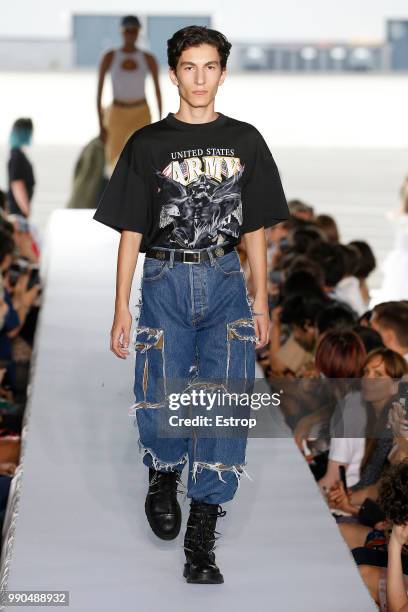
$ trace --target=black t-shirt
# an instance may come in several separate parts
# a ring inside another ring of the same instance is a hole
[[[199,249],[223,243],[238,244],[242,234],[264,227],[269,227],[290,217],[286,199],[276,164],[266,143],[259,131],[251,124],[234,119],[220,113],[217,119],[206,123],[194,124],[181,121],[170,112],[166,118],[145,126],[133,133],[125,144],[110,180],[98,204],[94,219],[120,232],[124,229],[143,233],[139,252],[146,252],[147,247],[158,246],[175,249]]]
[[[15,214],[25,215],[18,205],[12,193],[10,185],[13,180],[20,180],[24,181],[27,191],[29,202],[32,198],[34,189],[35,181],[32,164],[31,163],[21,148],[12,148],[10,154],[8,165],[8,201],[10,213]]]

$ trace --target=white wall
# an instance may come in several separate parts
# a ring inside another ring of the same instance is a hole
[[[248,74],[230,74],[217,93],[216,110],[252,123],[263,130],[274,145],[286,147],[364,147],[404,148],[408,146],[406,123],[406,101],[408,97],[408,78],[404,75],[341,75],[252,73]],[[11,123],[18,116],[31,116],[35,125],[35,144],[81,145],[94,136],[98,129],[96,110],[96,96],[97,76],[95,70],[57,72],[0,72],[0,80],[7,95],[3,96],[0,117],[0,144],[6,144]],[[161,82],[165,113],[177,110],[179,101],[176,88],[171,84],[166,71],[161,72]],[[150,77],[147,82],[147,96],[153,112],[153,120],[157,119],[156,104]],[[111,82],[107,77],[104,93],[105,104],[111,99]]]
[[[391,17],[408,18],[408,0],[345,0],[341,2],[335,0],[253,0],[249,3],[245,0],[208,0],[204,3],[193,3],[189,0],[180,0],[176,3],[170,3],[166,0],[152,0],[148,4],[141,0],[121,0],[119,7],[113,0],[41,0],[40,5],[32,0],[17,0],[7,5],[7,11],[3,11],[0,23],[0,36],[31,36],[66,37],[70,35],[71,13],[120,13],[179,14],[213,14],[215,28],[222,30],[232,40],[247,40],[346,39],[383,40],[385,33],[385,19]]]

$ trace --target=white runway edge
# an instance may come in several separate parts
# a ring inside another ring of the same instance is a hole
[[[243,478],[235,500],[224,505],[227,514],[216,527],[222,534],[215,553],[226,582],[222,585],[188,585],[182,577],[183,561],[182,543],[189,503],[182,495],[183,525],[177,541],[163,543],[150,532],[143,512],[148,476],[137,447],[137,431],[127,410],[134,400],[132,391],[134,355],[120,361],[109,349],[109,335],[112,322],[118,234],[91,219],[93,210],[58,210],[52,214],[47,231],[42,267],[46,283],[32,367],[33,377],[24,434],[24,449],[21,478],[14,483],[6,518],[0,585],[2,589],[69,591],[69,609],[76,612],[163,610],[167,612],[221,610],[225,612],[273,610],[297,612],[313,611],[332,612],[376,610],[349,552],[305,462],[291,438],[249,439],[246,469],[254,481]],[[135,305],[143,257],[139,258],[131,303],[132,316],[138,315]]]

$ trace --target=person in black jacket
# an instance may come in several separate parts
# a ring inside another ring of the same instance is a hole
[[[33,167],[25,152],[25,147],[31,143],[33,128],[33,121],[29,118],[19,118],[13,124],[10,136],[10,154],[8,162],[8,201],[9,213],[21,215],[28,218],[30,213],[30,204],[34,191],[35,181]]]

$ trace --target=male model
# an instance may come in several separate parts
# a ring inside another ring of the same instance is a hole
[[[187,493],[191,503],[184,543],[186,558],[184,575],[189,583],[222,583],[223,577],[215,561],[214,549],[216,518],[225,514],[221,504],[233,499],[245,466],[246,434],[239,437],[216,432],[206,437],[196,434],[171,437],[158,435],[161,410],[167,406],[168,388],[182,380],[190,391],[197,384],[206,389],[228,388],[229,383],[243,383],[245,390],[255,379],[255,350],[268,343],[269,321],[266,281],[266,242],[264,229],[290,217],[276,164],[262,136],[252,125],[214,111],[215,96],[226,75],[226,65],[231,45],[222,33],[204,27],[190,26],[177,31],[168,42],[169,76],[179,93],[180,103],[178,111],[133,133],[124,148],[95,214],[95,219],[121,232],[118,256],[115,314],[111,334],[111,349],[119,358],[126,358],[132,320],[128,305],[132,280],[139,251],[145,253],[140,316],[135,338],[135,406],[144,463],[149,469],[149,488],[145,505],[148,521],[155,534],[162,539],[173,539],[179,534],[182,514],[177,499],[177,487],[183,467],[189,461]],[[254,300],[250,302],[236,246],[243,234],[254,285]]]

